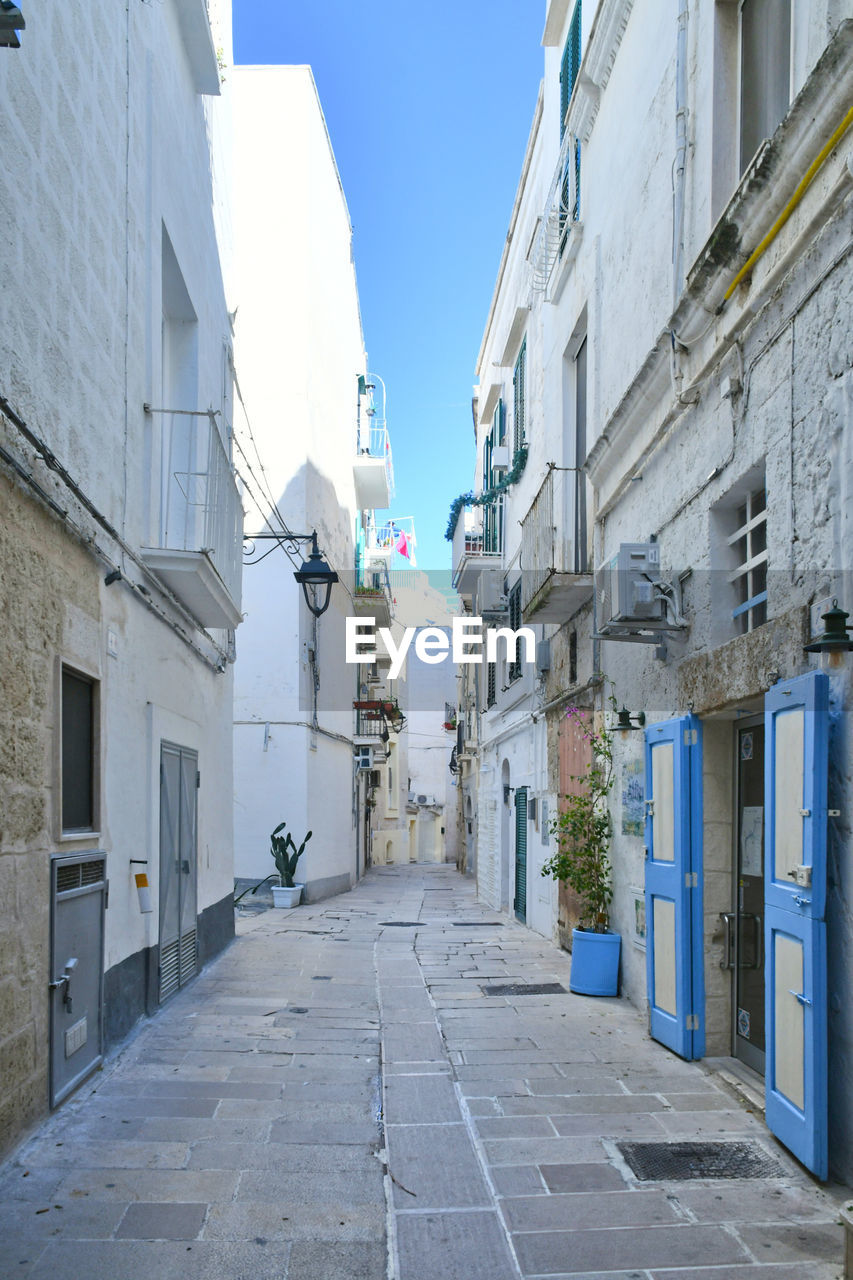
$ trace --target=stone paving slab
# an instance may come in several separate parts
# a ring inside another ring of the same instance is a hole
[[[642,1018],[624,1002],[573,996],[485,996],[488,982],[568,982],[569,956],[509,919],[500,921],[474,901],[472,885],[445,866],[376,868],[349,894],[290,913],[271,911],[241,920],[236,944],[171,1001],[0,1170],[0,1280],[317,1280],[502,1280],[835,1280],[840,1273],[839,1189],[821,1189],[774,1143],[783,1175],[752,1181],[638,1183],[620,1157],[614,1139],[752,1135],[768,1145],[767,1130],[702,1064],[685,1063],[649,1039]],[[421,921],[411,930],[382,926],[391,919]],[[487,930],[453,923],[490,921]]]

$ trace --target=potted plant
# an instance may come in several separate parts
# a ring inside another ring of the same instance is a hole
[[[617,994],[621,936],[608,928],[610,904],[613,892],[610,860],[608,854],[612,833],[612,822],[607,802],[614,783],[612,736],[605,727],[595,731],[590,717],[577,708],[569,708],[566,714],[589,742],[592,757],[584,773],[573,777],[579,784],[578,793],[562,796],[559,814],[551,821],[551,834],[556,838],[557,852],[543,865],[542,874],[565,882],[576,892],[581,908],[580,924],[573,930],[570,990],[582,994],[604,996]]]
[[[271,851],[280,879],[280,886],[272,885],[273,903],[274,907],[291,908],[299,904],[304,884],[294,882],[294,874],[297,863],[312,835],[310,829],[298,849],[291,834],[280,835],[279,833],[286,830],[286,822],[281,822],[271,834]],[[290,855],[288,849],[294,851]]]

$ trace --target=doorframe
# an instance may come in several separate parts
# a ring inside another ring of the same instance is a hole
[[[737,979],[739,961],[740,933],[738,928],[739,904],[738,870],[740,853],[739,845],[740,793],[738,739],[740,729],[760,727],[764,733],[765,721],[763,712],[755,712],[733,721],[732,750],[732,850],[730,900],[735,918],[734,943],[734,967],[731,973],[730,1004],[730,1051],[732,1058],[764,1077],[764,1064],[759,1066],[737,1055],[737,1018],[738,1014]],[[767,958],[764,952],[764,934],[765,920],[762,916],[762,953],[765,967]],[[762,982],[766,994],[766,967]],[[766,808],[766,796],[762,782],[762,793]]]

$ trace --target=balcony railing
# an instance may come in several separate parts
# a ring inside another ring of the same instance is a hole
[[[535,292],[546,292],[555,263],[568,252],[574,227],[579,222],[580,204],[580,143],[573,133],[565,131],[556,168],[552,181],[531,260],[533,269],[531,284]]]
[[[551,466],[521,525],[522,613],[525,620],[548,621],[565,621],[592,596],[592,577],[587,562],[586,501],[586,478],[580,469]]]
[[[467,505],[459,512],[452,542],[453,585],[462,594],[470,594],[474,589],[478,577],[483,568],[500,560],[503,553],[505,512],[504,497],[500,496],[482,505]]]
[[[214,417],[168,414],[163,416],[161,510],[159,546],[143,550],[145,560],[204,627],[235,627],[240,620],[243,518],[240,494],[228,454],[223,446]]]
[[[416,541],[414,523],[414,517],[398,517],[382,522],[372,519],[368,521],[365,533],[365,550],[368,560],[374,556],[390,561],[393,552],[398,551],[412,560]]]

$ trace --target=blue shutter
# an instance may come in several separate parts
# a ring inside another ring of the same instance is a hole
[[[828,1132],[827,1099],[828,1051],[825,906],[828,781],[828,677],[820,671],[774,685],[765,698],[765,829],[766,1077],[766,1120],[771,1131],[812,1171],[825,1180],[828,1173]]]
[[[647,727],[646,732],[646,844],[645,889],[647,948],[647,977],[651,1035],[686,1059],[703,1056],[705,1034],[702,893],[702,749],[701,722],[691,715]]]
[[[516,812],[515,833],[515,894],[514,909],[516,917],[522,922],[526,922],[527,858],[527,787],[521,787],[516,790],[515,795]]]

